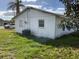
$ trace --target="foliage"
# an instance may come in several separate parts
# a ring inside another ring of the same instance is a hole
[[[66,13],[65,14],[66,17],[70,19],[67,21],[67,26],[64,24],[65,25],[64,28],[71,29],[73,29],[75,26],[76,30],[79,30],[79,1],[77,0],[60,0],[65,6]],[[67,20],[66,18],[64,22]],[[71,24],[71,22],[72,22],[72,23]]]
[[[35,40],[39,40],[39,38],[35,38],[29,37],[31,38],[21,36],[16,34],[14,31],[15,30],[2,30],[4,29],[0,30],[0,58],[3,59],[79,59],[79,35],[78,37],[79,33],[78,34],[76,33],[71,35],[65,36],[62,37],[55,40],[48,40],[47,43],[43,44],[45,43],[41,43],[34,40],[37,39]],[[41,40],[43,40],[42,37]]]
[[[60,24],[60,26],[64,31],[66,29],[70,31],[71,29],[72,31],[72,29],[76,31],[79,30],[79,20],[77,20],[69,18],[67,20],[67,18],[63,20],[62,20]]]
[[[14,2],[10,2],[9,5],[8,9],[10,9],[15,10],[16,8],[16,16],[19,12],[20,14],[20,7],[24,7],[24,5],[23,5],[21,0],[17,0]]]

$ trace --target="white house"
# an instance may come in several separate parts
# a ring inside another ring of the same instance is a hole
[[[59,28],[59,23],[60,25],[61,20],[63,20],[63,16],[62,18],[61,15],[55,14],[47,11],[32,7],[27,7],[26,9],[16,16],[14,17],[15,21],[15,26],[16,32],[21,33],[22,33],[23,30],[28,29],[30,30],[32,34],[39,37],[43,37],[50,38],[54,39],[61,36],[72,32],[73,31],[69,31],[67,30],[63,31],[62,28]]]

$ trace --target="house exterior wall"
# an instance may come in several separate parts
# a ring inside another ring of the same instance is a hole
[[[74,32],[74,30],[70,30],[70,31],[66,29],[65,30],[64,32],[63,29],[59,27],[59,25],[61,21],[61,20],[65,19],[57,16],[54,18],[56,18],[55,23],[56,26],[55,27],[56,31],[55,29],[55,36],[56,38],[62,36],[62,35],[66,35],[70,33]]]
[[[39,37],[43,37],[52,38],[54,39],[55,37],[55,16],[51,14],[46,13],[39,11],[31,9],[31,10],[24,13],[19,16],[15,19],[15,22],[16,32],[21,33],[22,33],[22,31],[26,29],[30,29],[33,35],[35,35]],[[40,28],[38,22],[41,18],[42,19],[44,20],[44,28]],[[22,25],[24,26],[20,27],[19,24],[20,20],[21,20],[23,21]],[[26,20],[27,24],[24,24],[24,20],[25,22]]]
[[[23,30],[25,29],[28,29],[28,24],[27,24],[29,22],[27,20],[28,17],[27,17],[27,12],[24,13],[22,15],[19,16],[15,19],[15,30],[16,30],[16,32],[18,32],[18,33],[22,33]],[[21,21],[21,22],[20,21]],[[26,22],[26,23],[25,23]],[[21,24],[22,24],[22,25]],[[20,26],[21,25],[21,26]]]
[[[39,11],[31,9],[29,15],[30,15],[29,18],[29,25],[31,32],[35,35],[39,37],[43,37],[52,38],[54,39],[55,37],[55,16],[51,14],[46,13]],[[39,27],[38,21],[41,19],[44,20],[45,24],[44,22],[44,28]]]

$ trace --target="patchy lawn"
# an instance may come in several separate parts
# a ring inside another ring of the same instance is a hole
[[[0,30],[0,59],[79,59],[79,34],[75,33],[77,34],[67,35],[69,36],[64,36],[55,40],[48,40],[47,42],[43,42],[45,43],[38,41],[41,40],[46,40],[44,39],[32,37],[24,37],[20,35],[16,34],[14,30]]]

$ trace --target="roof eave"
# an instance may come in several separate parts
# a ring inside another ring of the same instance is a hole
[[[33,9],[41,11],[47,13],[55,15],[61,17],[62,15],[57,14],[50,12],[43,10],[36,8],[32,7],[28,7],[26,8],[21,12],[12,18],[13,19],[15,19],[16,18],[27,10],[29,9]]]

